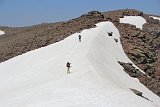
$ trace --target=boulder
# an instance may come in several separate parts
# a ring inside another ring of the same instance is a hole
[[[135,89],[131,89],[135,94],[141,97],[142,97],[142,95],[143,93]]]

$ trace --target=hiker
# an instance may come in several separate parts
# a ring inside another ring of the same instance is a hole
[[[113,35],[113,32],[108,32],[108,35],[111,36]]]
[[[70,69],[71,65],[70,67],[71,63],[67,62],[66,66],[67,68],[67,74],[71,73],[70,72]]]
[[[77,36],[79,37],[79,42],[81,42],[81,35]]]

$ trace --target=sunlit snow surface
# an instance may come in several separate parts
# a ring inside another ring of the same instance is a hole
[[[120,23],[127,23],[133,25],[134,25],[138,28],[142,29],[143,24],[147,23],[146,22],[146,21],[143,17],[139,16],[124,16],[124,18],[120,18]]]
[[[5,32],[1,30],[0,31],[0,35],[6,34],[5,33]]]
[[[150,16],[151,17],[154,19],[158,19],[160,22],[160,17]]]
[[[84,30],[80,33],[82,37],[82,42],[79,42],[78,37],[79,33],[74,34],[68,37],[62,41],[56,43],[27,53],[16,57],[0,64],[0,107],[160,107],[160,98],[154,94],[146,88],[136,79],[132,78],[124,72],[122,67],[118,64],[118,60],[125,62],[131,62],[127,57],[124,52],[120,43],[119,37],[120,37],[119,33],[116,27],[110,22],[102,22],[97,24],[97,27],[92,29]],[[143,92],[143,96],[144,96],[151,100],[149,101],[134,94],[129,88],[136,89]],[[66,69],[65,65],[67,61],[71,62],[71,74],[66,74]],[[108,36],[108,32],[113,32],[113,36]],[[114,38],[118,39],[118,43],[115,42]]]

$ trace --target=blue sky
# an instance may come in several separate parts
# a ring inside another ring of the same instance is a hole
[[[144,12],[145,13],[160,15],[160,0],[0,0],[0,26],[26,26],[31,25],[48,22],[52,22],[63,21],[78,17],[79,16],[92,10],[102,11],[101,12],[120,9],[130,8],[140,10]]]

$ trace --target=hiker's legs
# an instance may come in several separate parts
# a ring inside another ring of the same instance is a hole
[[[67,74],[71,73],[70,72],[70,67],[67,67]]]

